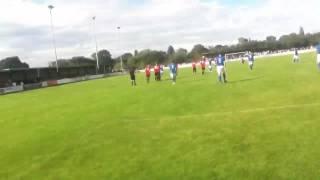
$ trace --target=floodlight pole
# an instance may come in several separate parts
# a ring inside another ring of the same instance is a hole
[[[121,45],[120,40],[120,33],[121,27],[119,27],[121,26],[117,27],[118,33],[117,32],[117,36],[119,48],[120,51],[120,43]],[[123,63],[122,54],[120,54],[120,58],[121,72],[123,72]]]
[[[51,24],[52,40],[54,48],[54,51],[56,63],[56,71],[59,72],[58,61],[58,59],[56,47],[56,43],[54,29],[53,20],[52,11],[54,8],[54,6],[53,5],[49,5],[48,7],[50,11],[50,20]]]
[[[97,64],[96,62],[97,74],[98,74],[99,67],[99,63],[98,50],[98,46],[96,34],[96,23],[95,19],[96,21],[96,16],[94,16],[92,17],[93,23],[93,25],[94,37],[96,49],[96,56]]]

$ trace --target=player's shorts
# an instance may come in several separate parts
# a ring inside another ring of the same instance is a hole
[[[294,60],[299,60],[299,56],[298,55],[294,55]]]
[[[177,76],[177,74],[176,73],[172,73],[172,75],[171,79],[175,81]]]
[[[196,72],[197,69],[195,68],[193,68],[193,72]]]
[[[134,81],[135,81],[136,77],[135,79],[135,75],[130,75],[131,80]]]
[[[250,66],[254,64],[254,62],[252,61],[248,61],[248,63]]]
[[[213,66],[209,65],[209,69],[212,69],[212,67]]]
[[[225,73],[225,67],[223,66],[217,66],[217,71],[218,75],[221,75],[224,71]]]
[[[320,54],[317,54],[317,62],[319,65],[320,61]]]

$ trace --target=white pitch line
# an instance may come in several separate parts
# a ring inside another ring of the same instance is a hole
[[[290,109],[304,107],[311,107],[320,106],[320,103],[312,103],[308,104],[297,104],[289,105],[279,106],[263,108],[257,108],[246,110],[242,110],[237,112],[243,113],[247,113],[261,111],[277,110],[284,109]]]
[[[224,115],[240,113],[248,113],[259,112],[266,111],[277,110],[288,109],[292,109],[304,107],[313,107],[320,106],[320,103],[311,103],[309,104],[298,104],[286,105],[280,106],[268,107],[262,108],[264,107],[258,108],[249,109],[243,110],[235,111],[217,112],[209,113],[202,115],[201,114],[197,115],[181,116],[179,116],[179,118],[182,117],[182,118],[185,117],[202,116],[209,116],[220,115]]]
[[[315,107],[320,106],[320,103],[310,103],[308,104],[300,104],[284,105],[280,106],[268,107],[262,108],[264,107],[258,108],[249,109],[236,111],[214,112],[205,114],[185,115],[179,116],[170,116],[158,118],[146,118],[134,119],[130,119],[126,118],[125,120],[122,120],[122,122],[125,121],[133,122],[140,121],[145,121],[160,120],[160,121],[172,119],[178,119],[191,118],[196,116],[199,117],[206,117],[217,116],[234,114],[241,113],[250,113],[259,112],[276,110],[293,109],[305,107]]]

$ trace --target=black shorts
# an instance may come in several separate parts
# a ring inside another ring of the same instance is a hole
[[[134,81],[136,80],[135,75],[130,75],[131,80]]]
[[[195,68],[193,68],[193,72],[196,72],[198,70]]]

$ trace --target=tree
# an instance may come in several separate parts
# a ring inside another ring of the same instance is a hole
[[[246,38],[240,37],[239,39],[238,37],[238,42],[241,46],[242,45],[249,42],[250,41]]]
[[[161,51],[157,51],[146,49],[147,50],[143,50],[136,55],[138,56],[135,56],[129,59],[128,63],[128,67],[129,66],[137,68],[143,68],[147,65],[164,64],[166,64],[167,60],[167,56],[166,52]]]
[[[94,60],[92,59],[81,56],[76,56],[78,57],[72,57],[72,59],[70,61],[73,66],[81,67],[82,66],[95,66],[96,64]]]
[[[134,56],[137,56],[139,52],[137,51],[139,50],[135,50],[134,52]]]
[[[167,53],[168,56],[170,57],[174,55],[175,51],[175,48],[174,50],[173,46],[170,45],[168,48]]]
[[[122,57],[123,68],[126,69],[128,69],[128,63],[129,59],[130,59],[134,56],[130,53],[126,53],[116,58],[115,61],[116,65],[114,66],[118,67],[116,68],[120,70],[121,68],[121,61],[120,57]]]
[[[105,74],[107,72],[112,72],[112,70],[114,66],[115,63],[111,56],[110,52],[108,50],[102,49],[104,50],[100,50],[98,53],[99,67],[102,67]],[[90,56],[96,61],[97,61],[96,58],[96,53],[94,53]]]
[[[187,50],[185,49],[179,48],[181,49],[178,49],[176,53],[173,55],[172,62],[177,63],[183,63],[188,62],[188,57]]]
[[[177,53],[183,53],[188,54],[188,53],[187,49],[181,48],[180,47],[177,51]]]
[[[91,66],[96,66],[96,61],[95,61],[92,59],[81,56],[76,56],[78,57],[73,57],[70,59],[59,59],[58,62],[58,66],[61,67],[74,67]],[[54,61],[49,63],[49,67],[56,67],[56,62]]]
[[[20,58],[16,56],[12,57],[8,57],[0,61],[0,69],[16,69],[25,68],[29,68],[29,65],[27,63],[21,62]]]
[[[274,36],[267,36],[266,39],[267,42],[274,42],[278,39]]]
[[[304,36],[305,35],[304,28],[301,26],[299,30],[299,34],[300,36]]]
[[[207,48],[200,44],[196,44],[198,45],[195,45],[189,54],[189,57],[193,59],[198,59],[202,57],[204,53],[208,53],[209,52]]]

